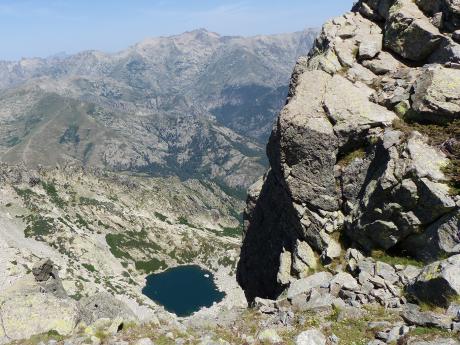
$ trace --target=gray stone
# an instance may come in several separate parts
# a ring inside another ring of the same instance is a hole
[[[27,278],[18,281],[8,289],[2,292],[0,296],[1,314],[2,327],[0,327],[0,343],[5,336],[9,341],[14,340],[28,339],[33,335],[55,331],[62,335],[66,336],[71,334],[79,321],[79,309],[76,301],[69,298],[60,298],[51,293],[45,293],[33,290],[33,284],[37,283]]]
[[[309,275],[310,270],[315,270],[317,267],[317,260],[313,249],[309,246],[307,242],[303,241],[297,240],[294,255],[293,269],[295,270],[300,278],[303,278]]]
[[[390,9],[388,21],[385,26],[385,35],[384,42],[385,46],[401,56],[412,61],[421,61],[429,57],[438,46],[443,38],[439,31],[420,10],[414,2],[410,0],[397,0]]]
[[[413,256],[426,262],[431,262],[439,258],[453,255],[460,254],[460,235],[458,230],[460,227],[460,211],[454,211],[444,216],[429,226],[424,233],[411,237],[406,246],[408,249],[413,248],[417,248],[417,250],[409,251]]]
[[[444,64],[445,66],[454,68],[458,69],[458,65],[460,62],[460,45],[456,43],[451,39],[444,39],[437,50],[430,56],[427,62],[430,63],[440,64]]]
[[[431,0],[415,0],[416,3],[419,8],[428,15],[431,16],[442,11],[442,5],[441,1]]]
[[[298,345],[326,345],[326,341],[327,341],[326,337],[319,331],[315,329],[311,329],[303,332],[298,335],[295,340],[295,344]]]
[[[377,261],[376,263],[375,270],[375,274],[379,276],[384,279],[386,283],[395,284],[399,279],[398,275],[397,275],[395,270],[391,265],[381,262]]]
[[[254,301],[254,308],[255,308],[261,312],[267,314],[271,314],[275,313],[277,309],[275,308],[276,303],[274,300],[264,299],[257,297],[256,297]]]
[[[358,56],[362,59],[372,59],[376,57],[380,52],[382,49],[382,36],[373,37],[371,36],[366,40],[360,43],[358,52]]]
[[[391,72],[395,72],[398,68],[402,67],[402,64],[390,54],[386,52],[381,52],[375,59],[362,61],[362,65],[370,70],[377,75],[383,75]]]
[[[290,283],[291,279],[291,275],[292,257],[291,253],[288,251],[283,251],[280,255],[280,264],[277,276],[277,280],[279,284],[283,285],[287,285]]]
[[[51,293],[60,298],[66,298],[67,294],[63,286],[57,270],[54,266],[53,260],[47,259],[42,259],[34,265],[32,269],[32,273],[35,279],[40,287],[42,292]]]
[[[137,319],[132,311],[126,304],[107,293],[99,293],[89,297],[85,297],[80,300],[79,303],[81,311],[81,320],[87,324],[91,324],[101,318],[112,319],[120,318],[126,321],[136,321]]]
[[[315,288],[323,286],[328,287],[333,274],[327,272],[320,272],[312,275],[308,277],[292,282],[287,292],[287,296],[290,300],[296,295],[308,292]]]
[[[358,87],[339,75],[335,75],[328,85],[328,89],[324,101],[324,107],[330,120],[334,125],[334,131],[337,135],[342,145],[346,144],[352,135],[358,136],[371,128],[376,127],[389,125],[397,118],[395,114],[380,106],[369,101],[368,97],[366,97],[366,90]]]
[[[407,304],[401,313],[401,317],[410,325],[425,327],[435,327],[445,329],[450,329],[452,321],[450,317],[432,312],[428,311],[423,313],[418,306],[413,304]]]
[[[369,345],[385,345],[386,343],[378,339],[375,339],[370,341],[366,344]]]
[[[324,111],[322,104],[325,90],[332,77],[321,71],[311,71],[299,76],[295,93],[282,111],[280,117],[276,135],[269,143],[268,147],[269,157],[275,159],[276,155],[271,153],[272,145],[279,140],[281,151],[277,158],[280,162],[271,160],[272,166],[282,168],[280,175],[284,177],[293,200],[299,203],[306,202],[321,209],[333,211],[338,210],[337,194],[334,179],[335,154],[337,149],[337,139],[334,133],[333,128]],[[314,165],[323,172],[320,177],[316,169],[307,162],[314,159]],[[317,80],[313,85],[310,80]]]
[[[357,320],[363,317],[364,313],[363,309],[354,307],[345,307],[339,311],[339,313],[337,317],[337,322],[341,322],[345,320]]]
[[[460,321],[460,304],[456,303],[451,303],[447,311],[447,314],[452,317],[455,321]]]
[[[412,97],[412,106],[415,111],[419,113],[421,118],[430,122],[441,122],[446,119],[454,119],[460,117],[460,70],[453,69],[449,69],[439,66],[426,68],[423,73],[414,85],[414,93]]]
[[[330,284],[331,290],[334,285],[340,286],[338,287],[343,288],[345,288],[343,289],[354,291],[358,289],[359,287],[358,283],[354,277],[348,273],[344,272],[340,272],[337,274],[331,279]]]
[[[292,307],[294,311],[304,311],[308,310],[307,295],[308,294],[300,294],[293,297],[292,297],[291,301]]]
[[[359,273],[364,272],[368,273],[370,276],[374,276],[375,274],[375,262],[370,258],[365,258],[357,262],[357,264]]]
[[[332,311],[332,306],[336,300],[336,298],[330,294],[320,290],[322,289],[314,288],[310,292],[306,306],[306,310],[310,310],[319,313],[323,313],[327,314]]]
[[[460,43],[460,30],[456,30],[452,35],[452,39],[458,43]]]
[[[410,330],[408,326],[402,325],[404,326],[398,326],[391,328],[383,337],[383,333],[381,338],[385,338],[386,343],[394,343],[396,342],[407,334],[408,334]]]
[[[455,255],[445,260],[432,263],[424,268],[416,279],[415,282],[408,286],[408,292],[418,300],[448,308],[450,304],[450,300],[453,298],[458,298],[460,295],[460,255]],[[442,294],[438,293],[442,290]]]

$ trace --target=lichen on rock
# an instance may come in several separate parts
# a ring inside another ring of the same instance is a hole
[[[238,271],[238,279],[249,298],[278,296],[286,286],[275,278],[281,261],[287,266],[287,260],[279,260],[284,251],[291,253],[291,273],[298,278],[306,278],[305,267],[295,255],[297,243],[306,243],[326,266],[339,261],[346,247],[356,247],[369,254],[377,249],[430,262],[448,256],[460,253],[460,240],[457,217],[460,199],[450,188],[452,173],[447,174],[453,154],[444,148],[456,145],[435,145],[427,135],[430,131],[401,130],[398,121],[414,121],[419,127],[432,123],[445,125],[458,118],[458,45],[452,39],[458,13],[452,2],[444,1],[438,10],[429,7],[438,2],[401,0],[361,0],[354,6],[353,11],[325,23],[308,57],[300,58],[293,72],[288,100],[273,130],[267,149],[270,162],[270,170],[257,192],[252,192],[245,213],[245,236]],[[452,136],[449,143],[460,139]]]

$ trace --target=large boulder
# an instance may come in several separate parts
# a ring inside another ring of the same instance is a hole
[[[412,325],[423,327],[434,327],[449,330],[451,327],[452,322],[452,318],[447,315],[442,314],[438,314],[434,312],[430,311],[422,311],[420,307],[413,304],[409,304],[404,307],[401,316],[407,324]]]
[[[295,340],[295,344],[298,345],[326,345],[327,340],[325,336],[318,330],[312,329],[303,332],[298,335]]]
[[[423,233],[427,227],[456,208],[455,200],[449,195],[449,188],[445,181],[442,169],[447,163],[447,159],[441,151],[430,146],[420,134],[414,133],[408,138],[404,138],[400,132],[387,130],[382,141],[377,144],[373,160],[370,164],[364,179],[355,181],[360,187],[360,199],[356,204],[351,206],[353,209],[346,223],[346,231],[349,236],[367,250],[380,249],[389,250],[397,245],[402,246],[413,235]],[[418,241],[418,247],[412,247],[411,251],[422,251],[431,246],[430,242]]]
[[[412,96],[412,107],[415,112],[419,113],[419,117],[426,122],[444,122],[447,120],[452,120],[460,117],[460,70],[456,69],[445,68],[441,66],[427,67],[414,85],[414,93]]]
[[[330,120],[334,126],[333,128],[335,133],[339,139],[340,146],[358,144],[362,139],[363,135],[366,135],[370,128],[390,126],[397,117],[394,113],[379,105],[374,103],[369,100],[370,90],[366,87],[359,87],[340,75],[335,75],[327,85],[327,91],[324,98],[324,108]]]
[[[41,288],[43,292],[50,293],[60,298],[66,298],[67,294],[63,286],[57,270],[53,262],[49,259],[42,259],[33,266],[32,272],[36,282]]]
[[[425,267],[413,283],[409,285],[407,290],[409,294],[418,300],[427,303],[447,308],[454,299],[460,298],[460,255],[456,255],[442,261],[435,262]]]
[[[41,290],[34,276],[30,275],[18,281],[7,290],[3,291],[0,295],[0,314],[3,327],[0,327],[0,343],[13,340],[27,339],[34,335],[55,331],[62,335],[68,335],[73,331],[80,319],[78,303],[70,298],[61,298],[52,293],[47,293]]]
[[[389,10],[389,16],[385,26],[385,34],[384,43],[387,48],[398,54],[402,57],[414,61],[422,61],[428,58],[439,46],[444,37],[434,25],[429,20],[412,0],[397,0]]]
[[[460,211],[456,210],[442,217],[431,225],[422,233],[411,236],[406,242],[404,246],[408,253],[409,253],[416,258],[428,262],[432,262],[441,257],[446,257],[458,254],[460,254]]]
[[[323,286],[328,287],[332,278],[332,274],[328,272],[319,272],[303,279],[297,280],[292,283],[287,291],[287,297],[292,298],[297,295],[308,292],[315,288],[321,287]]]
[[[121,319],[125,321],[136,320],[136,317],[130,308],[123,302],[117,299],[108,293],[100,293],[87,297],[82,298],[79,302],[81,313],[81,321],[82,321],[89,325],[100,319]]]
[[[268,151],[270,162],[276,175],[284,179],[290,196],[298,203],[307,202],[315,208],[327,210],[338,210],[338,205],[334,180],[334,166],[338,143],[333,127],[324,111],[322,102],[329,82],[331,78],[327,73],[320,71],[312,71],[303,73],[297,77],[295,88],[287,104],[281,113],[276,127],[269,142]],[[317,174],[320,168],[323,173]],[[310,82],[315,79],[315,83]]]

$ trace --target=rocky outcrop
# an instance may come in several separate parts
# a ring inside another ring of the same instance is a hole
[[[32,273],[34,277],[36,282],[40,287],[41,292],[48,293],[52,294],[59,298],[64,298],[68,297],[66,292],[59,277],[58,270],[54,267],[54,263],[49,259],[43,259],[38,262],[32,269]]]
[[[413,283],[408,286],[408,292],[418,300],[430,304],[442,306],[446,308],[449,307],[450,303],[460,298],[460,255],[455,255],[446,260],[435,262],[425,267]]]
[[[125,321],[136,320],[136,318],[132,311],[122,302],[116,299],[111,295],[107,293],[99,293],[92,296],[82,298],[79,302],[81,313],[81,320],[87,324],[92,324],[100,319],[120,319]]]
[[[1,292],[0,297],[0,319],[1,323],[0,332],[0,344],[14,340],[27,339],[34,335],[54,331],[62,335],[70,335],[80,320],[80,312],[78,302],[67,297],[61,281],[51,260],[41,260],[34,266],[31,274],[19,280],[9,288]]]
[[[78,325],[88,325],[97,324],[102,320],[108,321],[117,330],[124,321],[136,321],[137,319],[129,308],[122,302],[107,294],[100,294],[82,299],[80,302],[68,297],[63,287],[56,268],[50,259],[39,260],[33,268],[32,273],[18,280],[9,288],[0,293],[0,344],[6,343],[16,340],[28,339],[34,335],[56,332],[62,336],[69,336],[75,331]]]
[[[433,140],[425,134],[430,132],[412,129],[410,124],[398,125],[406,122],[445,124],[456,120],[459,115],[458,61],[460,47],[453,39],[457,25],[455,7],[449,1],[361,0],[355,6],[353,11],[326,23],[308,57],[300,58],[293,72],[287,103],[278,118],[267,147],[271,170],[250,191],[245,216],[245,236],[238,268],[238,279],[250,300],[256,296],[275,297],[282,291],[313,272],[314,268],[299,265],[298,248],[311,248],[324,266],[342,256],[347,246],[357,247],[368,253],[378,249],[431,262],[444,257],[460,253],[460,237],[458,225],[460,198],[451,191],[449,177],[444,174],[452,156],[442,147],[433,145]],[[431,8],[434,3],[442,3],[438,9]]]

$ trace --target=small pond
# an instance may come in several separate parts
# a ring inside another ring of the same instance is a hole
[[[169,269],[161,273],[149,275],[146,280],[146,285],[141,292],[158,304],[164,306],[166,310],[181,317],[189,316],[203,307],[208,307],[212,306],[214,302],[219,302],[224,298],[225,294],[218,290],[214,282],[212,273],[196,265],[190,265],[186,266],[180,266]]]

